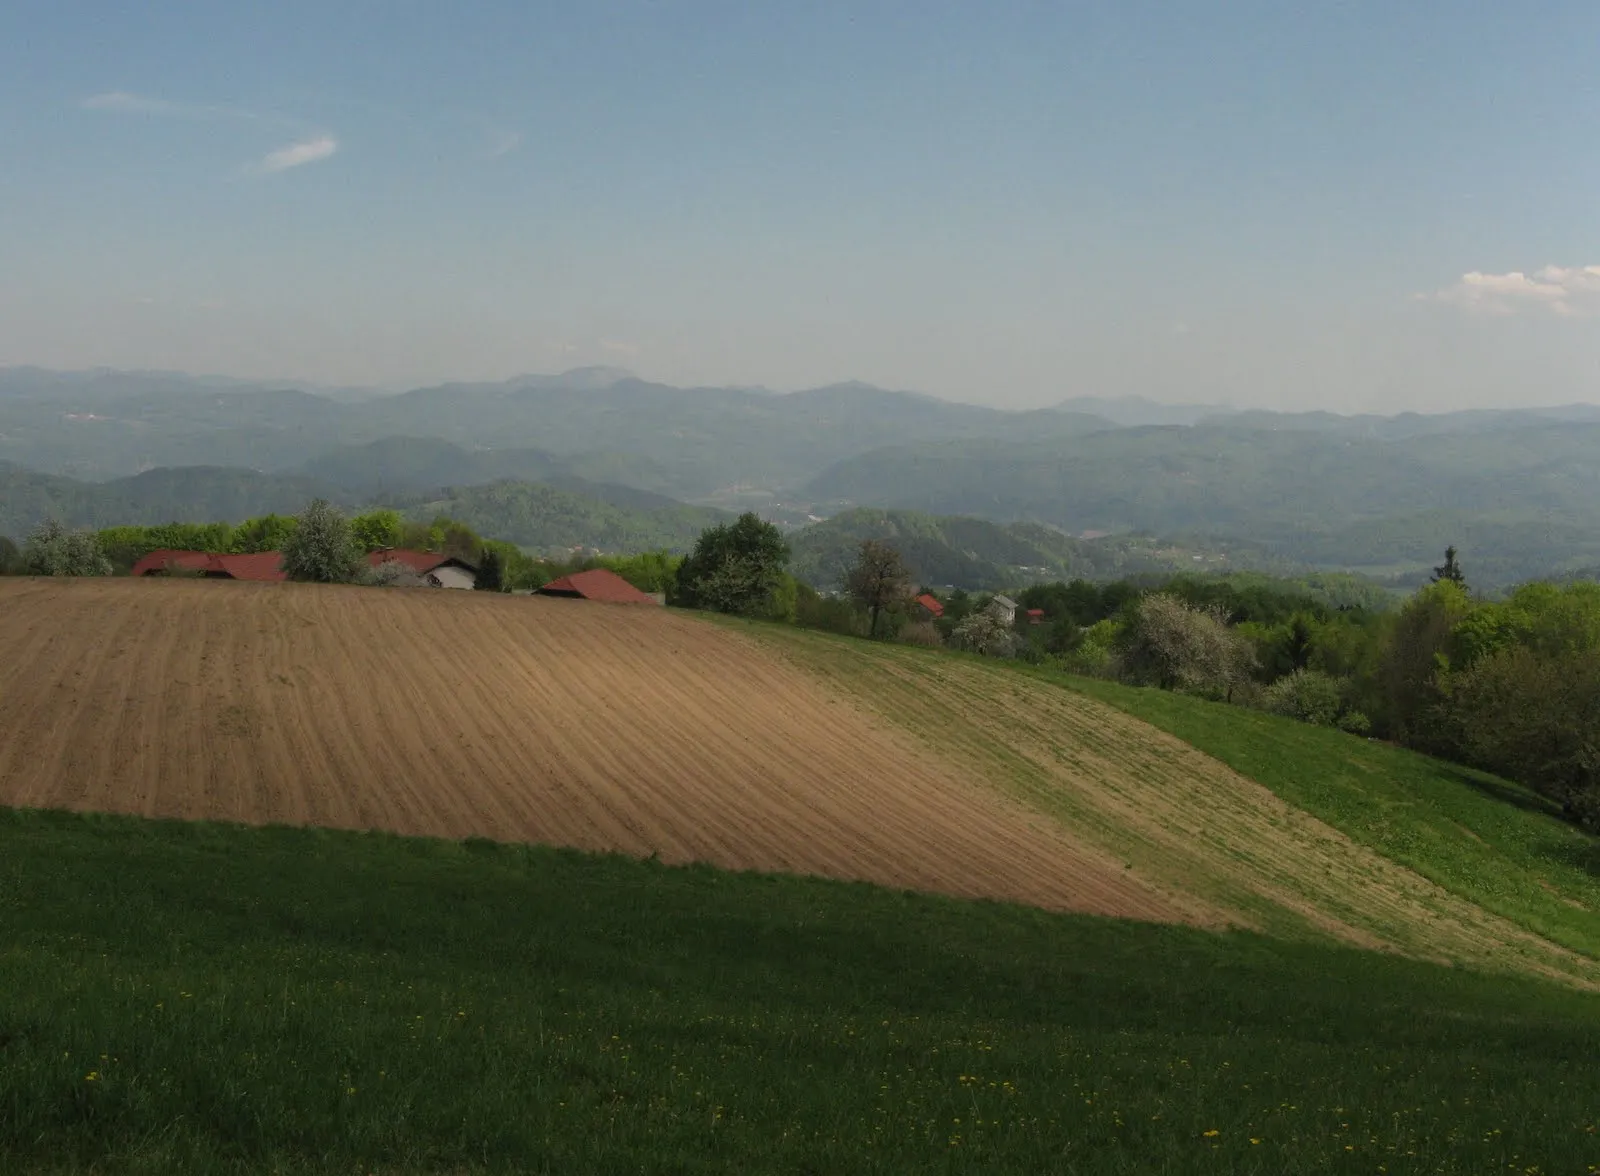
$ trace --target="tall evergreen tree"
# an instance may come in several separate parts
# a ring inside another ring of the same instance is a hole
[[[1432,582],[1449,581],[1460,585],[1463,589],[1467,588],[1464,574],[1457,559],[1457,548],[1452,545],[1447,547],[1444,564],[1433,569]]]
[[[485,550],[477,568],[473,585],[474,589],[496,592],[504,591],[504,569],[500,553],[492,547]]]

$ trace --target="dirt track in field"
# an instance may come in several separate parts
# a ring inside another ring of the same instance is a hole
[[[974,660],[930,655],[923,651],[839,641],[795,630],[767,626],[752,632],[788,662],[829,683],[831,690],[902,724],[947,765],[1057,819],[1080,840],[1112,852],[1158,886],[1190,894],[1226,911],[1238,923],[1283,933],[1302,928],[1362,947],[1398,951],[1416,957],[1539,974],[1588,987],[1600,987],[1600,965],[1482,908],[1364,846],[1197,749],[1135,717],[1083,695]]]
[[[1211,902],[1147,882],[1107,852],[1077,842],[1063,826],[980,782],[970,782],[899,728],[733,632],[654,608],[482,594],[180,580],[0,581],[0,803],[196,819],[319,825],[457,838],[478,835],[756,869],[811,873],[936,892],[1017,900],[1057,909],[1206,924],[1226,921]]]

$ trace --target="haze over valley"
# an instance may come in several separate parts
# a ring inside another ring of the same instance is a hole
[[[1484,586],[1600,568],[1600,408],[1587,405],[1393,416],[1284,413],[1081,397],[1049,409],[1006,411],[852,383],[787,393],[661,385],[612,367],[366,395],[156,373],[0,369],[0,534],[21,535],[49,514],[75,525],[225,520],[292,510],[318,494],[348,506],[391,505],[420,516],[444,512],[530,548],[585,547],[604,552],[686,547],[718,512],[750,508],[794,530],[862,507],[1039,527],[1056,554],[1005,560],[969,545],[970,583],[928,573],[934,582],[984,588],[1005,568],[1092,576],[1177,567],[1355,571],[1405,584],[1423,573],[1447,543],[1468,553]]]

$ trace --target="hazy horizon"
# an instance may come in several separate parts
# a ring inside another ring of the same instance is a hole
[[[1288,11],[1258,0],[1176,11],[1165,5],[960,8],[902,4],[771,9],[720,4],[555,6],[494,1],[461,12],[287,3],[262,11],[81,2],[13,5],[0,15],[0,221],[21,228],[0,240],[0,365],[168,370],[394,389],[607,364],[673,385],[813,387],[853,380],[969,403],[1024,409],[1082,396],[1142,396],[1162,403],[1384,413],[1600,402],[1600,228],[1591,213],[1600,167],[1589,146],[1600,90],[1576,84],[1600,35],[1600,9],[1570,0],[1530,13],[1360,1],[1329,12]]]

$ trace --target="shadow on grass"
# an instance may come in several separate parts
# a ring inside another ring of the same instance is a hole
[[[1497,801],[1530,812],[1564,821],[1562,810],[1558,804],[1524,787],[1458,767],[1441,765],[1440,774]]]
[[[1600,838],[1591,834],[1582,840],[1574,840],[1552,847],[1552,855],[1566,863],[1595,877],[1600,879]]]

